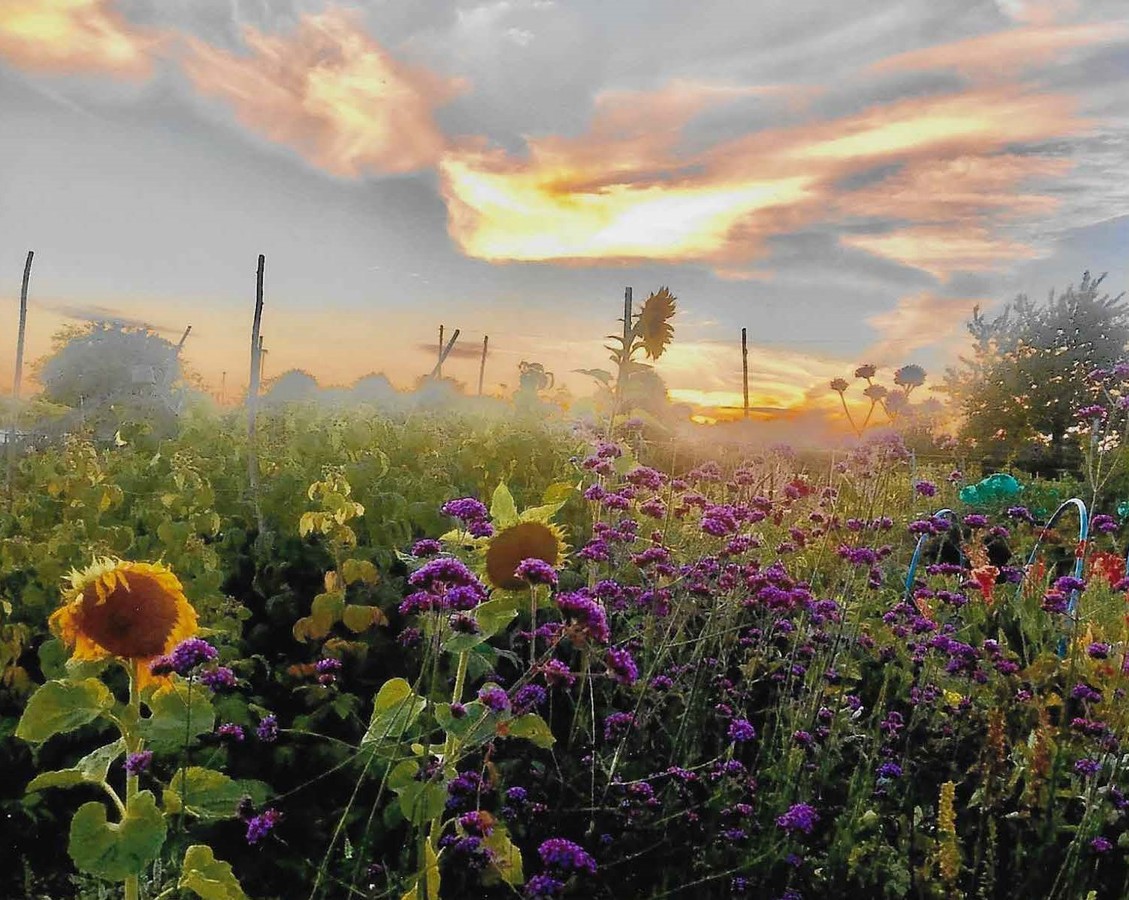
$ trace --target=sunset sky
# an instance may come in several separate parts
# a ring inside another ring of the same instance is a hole
[[[640,297],[665,284],[680,298],[674,347],[658,366],[676,398],[720,405],[740,402],[739,328],[749,328],[752,404],[787,411],[836,403],[826,383],[864,361],[891,367],[917,361],[934,375],[961,350],[970,309],[1078,282],[1083,270],[1108,273],[1111,293],[1129,288],[1129,5],[1123,0],[748,0],[486,0],[373,0],[349,5],[298,0],[0,0],[0,389],[11,383],[20,278],[27,249],[35,250],[28,332],[29,359],[43,355],[61,324],[106,317],[149,324],[174,340],[192,323],[186,360],[216,391],[225,370],[229,396],[245,386],[257,254],[265,253],[267,376],[300,367],[332,385],[378,370],[405,386],[432,366],[439,324],[462,329],[459,354],[445,372],[473,385],[483,333],[491,335],[487,386],[514,388],[519,360],[538,360],[579,394],[589,387],[572,369],[607,366],[602,336],[614,329],[626,284]]]

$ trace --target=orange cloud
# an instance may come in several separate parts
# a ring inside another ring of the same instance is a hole
[[[847,236],[840,239],[842,243],[903,264],[921,269],[944,281],[955,271],[989,271],[1013,260],[1038,258],[1039,254],[1034,248],[1004,237],[996,236],[983,226],[954,224],[911,227],[885,234]]]
[[[1068,160],[1005,153],[986,156],[963,155],[951,158],[919,159],[906,164],[896,173],[869,187],[844,194],[840,201],[840,208],[851,215],[927,221],[969,220],[988,214],[997,214],[1003,217],[1038,215],[1051,211],[1058,203],[1053,197],[1018,190],[1019,186],[1030,179],[1055,177],[1065,174],[1072,166]]]
[[[433,118],[434,109],[449,101],[463,88],[462,82],[445,78],[396,60],[367,34],[355,13],[332,9],[319,15],[304,15],[292,35],[270,36],[248,26],[243,32],[249,55],[232,54],[190,37],[183,66],[199,91],[219,97],[233,105],[238,121],[272,141],[292,146],[309,162],[338,176],[357,177],[367,172],[402,173],[432,166],[447,143]]]
[[[845,177],[891,162],[930,161],[906,176],[908,192],[931,190],[935,201],[960,206],[960,198],[944,198],[942,182],[963,164],[967,191],[974,192],[991,183],[1001,187],[996,199],[1004,208],[1045,202],[1027,197],[1008,203],[1001,190],[1026,176],[1058,174],[1061,163],[1002,154],[1008,147],[1083,130],[1086,124],[1075,115],[1070,99],[1059,95],[1037,95],[1014,88],[983,88],[897,101],[839,119],[758,132],[682,159],[674,152],[682,128],[697,110],[732,93],[681,84],[676,90],[651,94],[600,96],[591,130],[578,138],[531,138],[525,159],[482,146],[453,147],[440,161],[441,186],[448,208],[450,234],[465,254],[494,261],[607,261],[653,259],[708,262],[730,277],[745,270],[739,265],[762,256],[765,239],[816,221],[859,213],[838,183]],[[983,259],[970,247],[946,254],[954,264],[967,258],[983,268]],[[892,251],[889,235],[860,241],[883,255]],[[984,235],[977,243],[1014,255],[1006,242]],[[953,160],[949,172],[928,169],[939,162]],[[1001,157],[1002,174],[991,173],[992,158]]]
[[[135,27],[114,9],[111,0],[5,0],[0,15],[0,56],[19,69],[50,74],[103,73],[123,78],[136,79],[147,77],[152,70],[151,54],[161,38],[155,33]]]
[[[880,365],[899,365],[909,361],[913,351],[939,344],[949,344],[961,337],[961,328],[977,304],[985,301],[969,298],[940,296],[926,291],[900,298],[894,308],[867,317],[866,322],[878,332],[880,338],[860,356]]]
[[[967,74],[983,75],[1021,69],[1038,68],[1065,51],[1093,45],[1122,43],[1129,34],[1129,24],[1108,23],[1066,25],[1036,24],[978,36],[947,44],[910,51],[882,60],[871,67],[872,71],[882,72],[954,69]]]

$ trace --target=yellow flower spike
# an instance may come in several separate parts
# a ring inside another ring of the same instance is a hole
[[[94,561],[89,568],[69,574],[69,588],[64,590],[64,604],[52,614],[49,621],[52,632],[71,649],[75,660],[94,661],[115,658],[127,666],[137,664],[139,687],[158,679],[149,673],[149,662],[170,652],[180,642],[195,634],[198,627],[197,614],[185,596],[180,582],[170,569],[159,563],[142,563],[106,558]]]

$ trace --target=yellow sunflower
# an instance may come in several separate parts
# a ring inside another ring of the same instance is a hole
[[[170,569],[159,563],[142,563],[103,558],[82,571],[73,571],[64,592],[64,604],[50,616],[50,628],[73,652],[74,660],[95,661],[112,658],[138,663],[140,687],[153,680],[148,664],[155,658],[167,654],[180,642],[196,634],[198,623],[196,612],[186,599],[181,583]]]
[[[516,569],[523,560],[533,558],[542,560],[556,568],[563,564],[565,545],[563,531],[554,524],[537,521],[523,521],[498,531],[488,542],[485,554],[486,575],[494,587],[511,590],[521,589],[527,585],[515,576]]]

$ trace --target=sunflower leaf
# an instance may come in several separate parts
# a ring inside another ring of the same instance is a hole
[[[215,714],[213,706],[200,687],[191,691],[186,684],[178,683],[156,689],[149,700],[150,717],[141,721],[142,734],[154,749],[166,751],[183,747],[186,741],[211,731],[215,723]]]
[[[264,802],[269,794],[269,787],[261,782],[248,780],[238,781],[218,771],[192,765],[186,769],[179,770],[163,793],[163,803],[166,814],[184,813],[205,820],[216,820],[236,817],[238,804],[244,796],[249,796],[256,805]]]
[[[505,826],[498,823],[488,837],[483,841],[483,845],[490,851],[490,868],[487,874],[487,883],[495,879],[499,879],[509,885],[514,886],[524,884],[524,878],[521,852],[512,842]]]
[[[551,748],[556,741],[548,725],[542,717],[534,713],[530,713],[517,717],[508,723],[508,736],[527,739],[536,746],[545,749]]]
[[[120,739],[97,749],[86,755],[73,766],[67,769],[40,773],[25,787],[28,793],[55,787],[69,787],[81,784],[100,784],[106,782],[110,766],[125,750],[124,740]]]
[[[361,747],[378,745],[384,742],[399,742],[404,735],[427,706],[427,700],[415,693],[408,682],[402,678],[393,678],[384,683],[374,699],[373,711],[369,726],[361,740]]]
[[[206,845],[192,845],[186,851],[178,884],[178,888],[192,891],[203,900],[247,900],[247,896],[235,876],[229,863],[215,858],[212,849]]]
[[[505,483],[500,483],[495,490],[492,499],[490,510],[490,516],[496,528],[505,528],[518,522],[518,514],[514,498]]]
[[[16,736],[32,743],[44,742],[53,735],[72,731],[95,720],[113,706],[114,698],[108,687],[97,679],[89,678],[80,680],[57,680],[47,682],[32,695],[16,728]]]
[[[111,824],[107,821],[106,806],[100,802],[88,802],[79,808],[71,823],[68,851],[77,868],[83,872],[113,881],[121,881],[140,872],[159,855],[167,834],[165,818],[157,806],[154,795],[149,791],[143,791],[131,798],[121,822]]]

